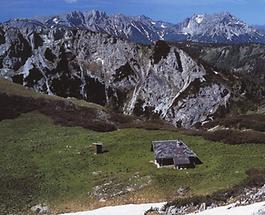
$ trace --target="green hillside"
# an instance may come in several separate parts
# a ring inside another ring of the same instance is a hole
[[[222,143],[206,141],[200,137],[192,137],[173,131],[134,129],[122,129],[117,131],[104,133],[96,132],[78,127],[66,127],[54,124],[50,118],[37,112],[23,114],[18,118],[0,121],[0,184],[0,213],[23,211],[35,204],[46,202],[53,211],[64,211],[79,210],[83,208],[88,208],[92,205],[96,206],[100,197],[91,193],[97,185],[102,195],[107,201],[101,204],[107,204],[114,201],[119,202],[140,202],[161,201],[177,198],[176,193],[179,187],[184,186],[191,187],[188,195],[201,194],[207,194],[222,189],[226,189],[241,182],[246,176],[245,171],[251,168],[264,168],[265,158],[264,154],[265,145],[256,145],[252,144],[244,145],[227,145]],[[181,139],[191,147],[198,155],[204,164],[193,169],[178,171],[166,168],[158,169],[149,161],[154,160],[153,154],[150,150],[150,141],[159,139]],[[108,152],[95,156],[90,145],[95,142],[103,142]],[[110,198],[118,190],[125,191],[119,195]]]
[[[1,103],[0,116],[0,214],[28,214],[31,206],[40,203],[47,203],[51,209],[53,213],[59,212],[76,211],[109,204],[129,203],[172,200],[181,197],[176,193],[180,187],[186,187],[188,191],[184,196],[205,195],[220,190],[227,189],[242,182],[247,177],[246,170],[253,168],[264,168],[265,158],[264,154],[265,144],[255,144],[231,145],[206,140],[201,137],[190,136],[189,132],[184,133],[171,128],[159,121],[153,122],[143,121],[113,113],[98,105],[75,99],[70,99],[40,94],[0,78],[0,99]],[[181,139],[197,154],[204,164],[193,169],[177,171],[173,169],[165,168],[159,169],[152,163],[154,156],[150,149],[151,140],[164,140],[166,139]],[[95,141],[104,143],[105,153],[95,156],[92,145]],[[112,132],[97,132],[90,129],[96,130]]]
[[[101,109],[105,109],[102,106],[92,103],[87,102],[83,100],[79,100],[74,98],[67,98],[67,99],[57,96],[50,96],[46,94],[39,93],[30,88],[27,88],[21,85],[17,84],[5,79],[1,78],[0,79],[0,93],[4,93],[11,96],[20,96],[28,98],[40,99],[44,99],[56,101],[66,101],[71,102],[78,106],[83,107],[89,107]]]

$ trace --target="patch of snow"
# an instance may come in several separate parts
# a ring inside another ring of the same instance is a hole
[[[150,41],[150,36],[148,31],[142,26],[141,26],[143,30],[145,33],[145,34]]]
[[[143,32],[133,23],[130,24],[141,33]]]
[[[188,215],[192,215],[233,215],[261,215],[265,213],[265,202],[260,202],[258,203],[257,203],[249,205],[236,207],[235,204],[231,204],[226,206],[218,207],[211,209],[206,210],[202,212],[196,213],[192,213]]]
[[[160,40],[164,40],[165,33],[164,30],[160,32],[157,32],[158,36],[159,34]]]
[[[165,28],[168,27],[163,24],[161,24],[161,28]]]
[[[130,204],[126,205],[114,206],[105,207],[94,210],[83,212],[72,213],[64,214],[65,215],[125,215],[123,214],[130,215],[142,215],[148,210],[152,207],[153,208],[161,208],[166,203],[164,202],[162,203],[158,203],[140,204]]]
[[[204,15],[197,15],[197,17],[195,19],[198,24],[201,24],[204,19]]]
[[[60,23],[59,22],[58,18],[57,17],[53,19],[53,22],[56,24]]]
[[[151,208],[158,208],[158,210],[162,210],[161,209],[165,204],[165,202],[161,203],[157,203],[141,204],[130,204],[126,205],[114,206],[105,207],[94,210],[82,212],[73,213],[61,214],[62,215],[124,215],[122,214],[131,215],[142,215],[148,210]],[[258,202],[260,203],[256,203],[249,205],[243,206],[239,206],[237,207],[235,203],[233,204],[228,205],[209,209],[199,212],[191,213],[188,215],[261,215],[265,213],[265,202]]]
[[[151,20],[151,24],[154,25],[157,23],[152,21]]]

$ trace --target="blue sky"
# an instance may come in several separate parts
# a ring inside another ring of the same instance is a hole
[[[176,23],[195,13],[213,13],[226,11],[230,12],[250,24],[265,24],[265,0],[0,0],[0,23],[11,18],[20,17],[28,17],[39,16],[54,15],[73,10],[87,10],[96,9],[105,11],[109,14],[118,13],[123,13],[127,15],[145,15],[157,20],[162,20]]]

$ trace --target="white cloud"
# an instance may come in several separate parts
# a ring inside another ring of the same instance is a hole
[[[66,3],[75,3],[79,0],[65,0]]]

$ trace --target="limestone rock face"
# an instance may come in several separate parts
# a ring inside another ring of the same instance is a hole
[[[53,95],[81,98],[85,100],[110,107],[114,110],[129,114],[141,115],[149,117],[159,117],[168,121],[177,126],[190,127],[199,122],[205,121],[229,101],[230,91],[223,80],[219,82],[217,75],[213,73],[211,69],[207,69],[181,49],[162,41],[157,42],[150,46],[136,44],[104,34],[97,33],[87,30],[82,30],[67,28],[49,28],[34,25],[34,28],[11,28],[3,26],[0,31],[0,71],[0,75],[17,83],[33,88],[37,91]],[[216,78],[208,78],[213,76]]]
[[[236,103],[230,109],[230,111],[233,107],[235,114],[240,110],[244,113],[248,110],[264,113],[265,95],[265,77],[264,73],[265,63],[265,46],[261,44],[253,44],[227,45],[218,45],[191,43],[189,44],[182,44],[181,47],[185,51],[194,55],[199,59],[216,69],[215,74],[222,76],[228,74],[226,83],[230,83],[231,93],[232,97],[229,99]]]

